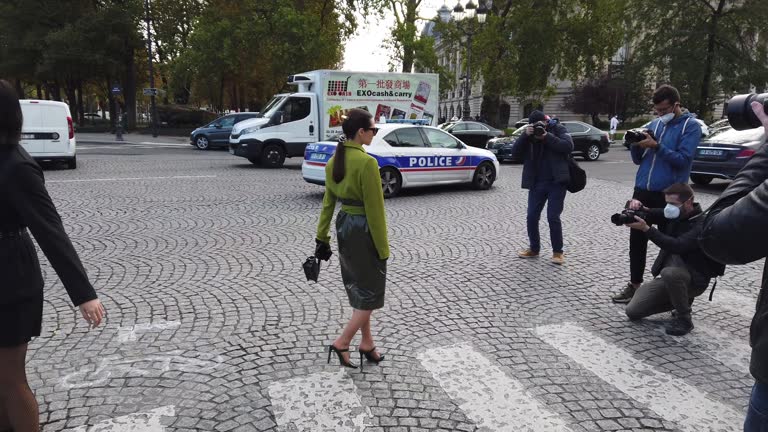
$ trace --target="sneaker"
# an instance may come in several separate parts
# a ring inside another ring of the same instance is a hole
[[[626,287],[618,294],[612,297],[612,302],[617,303],[626,304],[630,302],[635,293],[636,289],[631,283],[628,283]]]
[[[525,249],[525,250],[518,253],[519,258],[535,258],[539,256],[539,253],[534,251],[529,248],[530,249]]]
[[[671,321],[669,325],[666,328],[666,334],[674,336],[682,336],[689,333],[694,327],[692,320],[690,316],[686,317],[678,317]]]
[[[555,264],[560,265],[564,264],[564,254],[562,253],[554,253],[552,258],[551,261],[551,262]]]

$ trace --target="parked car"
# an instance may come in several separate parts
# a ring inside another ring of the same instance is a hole
[[[43,100],[19,100],[23,116],[23,121],[20,145],[37,161],[65,161],[69,169],[77,168],[76,149],[76,143],[74,125],[68,105],[62,102]]]
[[[574,155],[582,156],[586,161],[594,161],[599,159],[600,155],[609,151],[610,147],[610,142],[608,133],[588,124],[577,121],[565,121],[561,123],[566,129],[571,136],[574,142]],[[524,131],[527,124],[517,129],[508,137],[503,137],[489,141],[488,145],[488,149],[495,153],[499,161],[504,161],[521,162],[513,157],[511,151],[514,142]]]
[[[738,131],[729,126],[720,129],[701,141],[695,153],[690,178],[693,183],[701,185],[709,184],[714,178],[727,179],[733,179],[750,158],[766,141],[766,134],[763,127]]]
[[[707,126],[705,122],[697,118],[693,119],[698,123],[701,128],[702,138],[709,136],[712,132],[709,126]],[[624,139],[622,144],[626,149],[630,149],[630,144]],[[647,128],[651,123],[650,121],[640,127],[643,128]]]
[[[459,121],[444,124],[441,128],[454,136],[469,146],[485,149],[487,143],[490,139],[502,136],[504,132],[500,130],[483,123],[475,121]]]
[[[207,150],[213,147],[228,147],[230,134],[234,125],[239,122],[257,117],[259,113],[251,112],[243,112],[225,115],[204,126],[198,128],[193,131],[190,136],[191,144],[202,150]]]
[[[529,119],[527,118],[523,118],[521,119],[515,123],[514,127],[517,128],[519,128],[527,125],[528,123],[529,125]]]
[[[384,197],[389,198],[395,196],[403,188],[444,184],[472,183],[476,189],[490,189],[499,175],[499,165],[495,156],[488,150],[469,147],[453,136],[435,127],[407,124],[386,123],[377,125],[379,129],[370,146],[364,150],[378,161]],[[307,145],[302,166],[303,179],[311,184],[325,185],[325,167],[335,151],[338,141],[329,140]]]

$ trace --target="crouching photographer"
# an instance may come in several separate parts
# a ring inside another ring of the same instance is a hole
[[[663,209],[646,208],[640,201],[633,200],[628,203],[627,210],[612,217],[614,224],[623,223],[630,228],[644,232],[651,241],[661,249],[652,267],[653,280],[642,284],[637,290],[626,308],[626,315],[632,320],[636,320],[659,313],[675,310],[676,315],[666,328],[666,334],[681,336],[690,332],[694,327],[691,316],[691,308],[694,298],[702,294],[707,288],[711,278],[724,274],[724,266],[710,259],[699,246],[698,239],[703,227],[702,207],[694,201],[694,192],[688,184],[677,183],[664,190],[666,205]],[[657,224],[666,219],[668,222],[664,232],[648,225]]]

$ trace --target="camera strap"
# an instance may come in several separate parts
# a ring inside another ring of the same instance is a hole
[[[713,294],[719,280],[719,277],[715,277],[715,281],[710,291],[709,297],[709,301],[711,302],[713,297]]]

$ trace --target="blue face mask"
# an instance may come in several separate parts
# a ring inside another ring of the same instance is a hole
[[[665,218],[674,220],[675,219],[679,218],[681,213],[681,209],[673,204],[667,203],[664,209],[664,214]]]

